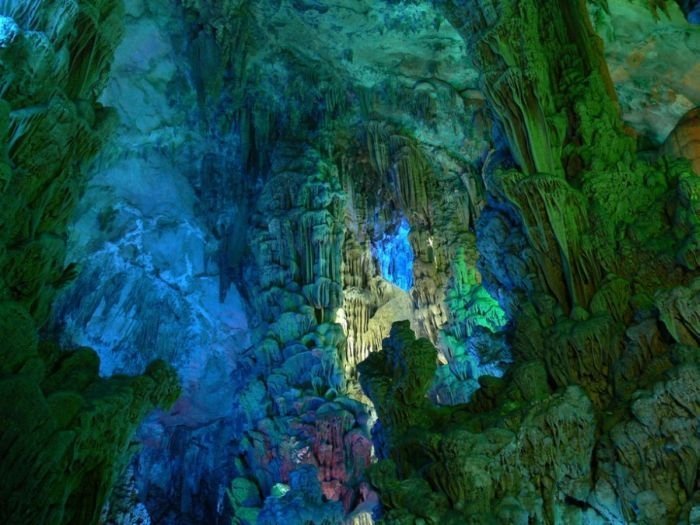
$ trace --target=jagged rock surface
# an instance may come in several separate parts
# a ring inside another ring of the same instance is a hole
[[[0,476],[0,517],[4,523],[96,523],[113,484],[128,462],[132,435],[141,418],[155,406],[172,404],[180,391],[173,370],[162,361],[153,361],[142,376],[102,378],[98,375],[99,359],[94,351],[84,347],[65,352],[52,342],[39,340],[38,331],[45,324],[56,292],[76,277],[76,264],[65,265],[67,225],[83,187],[86,163],[98,152],[113,126],[114,113],[97,102],[116,47],[121,37],[123,8],[120,2],[98,1],[36,3],[4,2],[0,16],[0,170],[2,182],[0,189],[0,274],[0,391],[4,401],[0,407],[0,454],[2,461]]]
[[[427,341],[413,341],[405,326],[396,325],[381,354],[371,355],[360,367],[362,385],[378,407],[384,460],[369,472],[386,508],[385,523],[402,523],[421,518],[432,523],[500,523],[689,522],[695,513],[698,444],[692,436],[698,426],[697,367],[697,243],[697,180],[687,161],[637,161],[634,145],[624,130],[600,46],[596,45],[582,2],[564,6],[551,2],[505,2],[492,5],[439,2],[463,35],[483,72],[486,100],[496,110],[519,168],[503,163],[483,172],[488,200],[476,224],[479,265],[486,287],[499,297],[511,322],[509,338],[515,362],[503,379],[480,377],[480,387],[469,404],[442,410],[404,393],[400,385],[411,384],[411,391],[423,391],[433,366]],[[541,39],[539,31],[544,27],[576,29]],[[636,196],[625,203],[619,199],[623,187]],[[608,147],[604,152],[595,144],[602,139]],[[418,492],[423,505],[412,504]]]
[[[69,257],[81,261],[81,270],[75,282],[59,295],[53,314],[53,329],[67,345],[88,345],[100,353],[102,374],[138,372],[149,360],[164,359],[176,368],[184,391],[170,413],[151,415],[134,437],[140,449],[131,464],[135,493],[126,498],[118,492],[110,503],[112,514],[138,501],[156,524],[169,520],[206,521],[222,512],[226,502],[225,491],[233,472],[234,453],[225,445],[234,439],[234,426],[222,419],[232,412],[235,385],[231,378],[236,366],[236,353],[250,344],[245,310],[238,290],[227,281],[221,248],[235,232],[225,232],[225,221],[236,221],[232,210],[224,217],[214,210],[200,208],[198,188],[211,192],[223,170],[222,159],[228,152],[218,146],[217,132],[199,124],[198,87],[192,79],[195,59],[189,56],[184,9],[169,2],[143,2],[132,0],[125,3],[124,21],[125,37],[115,51],[115,58],[101,101],[114,107],[119,123],[90,170],[87,186],[70,229]]]

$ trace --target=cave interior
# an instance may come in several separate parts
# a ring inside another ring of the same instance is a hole
[[[700,525],[700,0],[0,0],[0,523],[8,525],[623,525]]]

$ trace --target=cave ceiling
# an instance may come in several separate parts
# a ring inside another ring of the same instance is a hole
[[[273,50],[284,50],[306,65],[329,67],[361,86],[370,87],[383,81],[388,74],[412,85],[421,80],[445,82],[459,91],[476,87],[477,73],[468,66],[463,41],[459,35],[429,3],[418,3],[407,6],[396,3],[363,0],[327,1],[311,1],[297,0],[289,2],[261,2],[255,9],[257,19]]]
[[[255,33],[253,68],[263,68],[283,58],[293,67],[313,69],[357,87],[372,88],[390,81],[405,88],[430,92],[447,88],[469,104],[482,105],[479,73],[472,65],[462,38],[432,2],[377,2],[366,0],[264,0],[250,6],[247,14],[254,19]],[[604,7],[598,2],[589,2],[589,9],[595,28],[602,40],[625,120],[631,127],[655,144],[662,143],[679,118],[700,101],[700,93],[697,80],[700,76],[700,33],[688,22],[676,3],[666,3],[663,10],[641,0],[609,0]],[[240,2],[234,11],[237,15],[246,2]]]

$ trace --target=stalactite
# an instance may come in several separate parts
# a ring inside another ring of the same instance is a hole
[[[416,145],[410,143],[398,149],[396,156],[397,160],[397,167],[395,184],[397,193],[403,209],[422,217],[430,216],[429,204],[427,194],[426,185],[430,178],[428,165],[422,154]]]
[[[371,348],[366,339],[369,328],[369,322],[373,313],[372,297],[367,293],[363,293],[356,289],[345,290],[344,297],[344,305],[343,309],[348,320],[347,331],[347,339],[344,358],[342,359],[347,377],[352,378],[356,377],[356,367],[358,363],[365,359],[371,350]]]
[[[341,359],[347,380],[357,387],[357,365],[371,353],[380,349],[382,340],[389,335],[391,323],[398,319],[411,318],[410,301],[407,294],[386,281],[379,275],[368,243],[360,244],[352,233],[354,225],[349,222],[343,252],[344,289],[343,294],[343,316],[347,341]]]
[[[484,75],[484,93],[503,123],[512,150],[522,170],[527,174],[544,173],[560,177],[572,178],[599,160],[598,169],[608,168],[632,151],[632,141],[624,134],[614,91],[599,42],[585,13],[583,2],[556,2],[548,9],[534,1],[520,2],[506,1],[486,5],[480,2],[471,2],[468,8],[451,0],[441,2],[446,15],[463,36]],[[599,143],[603,134],[609,147],[596,158],[587,153]],[[583,98],[587,103],[579,104]]]
[[[579,384],[585,388],[595,405],[602,406],[611,400],[612,390],[609,372],[621,354],[622,338],[622,327],[607,316],[596,316],[589,319],[560,322],[554,329],[552,347],[546,357],[548,368],[554,380],[558,385]]]
[[[122,36],[122,27],[120,23],[124,15],[124,8],[122,2],[115,0],[90,0],[80,3],[80,9],[76,21],[77,37],[73,42],[71,52],[70,81],[67,92],[72,98],[78,99],[85,98],[93,92],[100,92],[106,79],[103,72],[111,63],[113,51]]]
[[[390,152],[389,145],[390,133],[385,123],[373,121],[367,124],[366,137],[367,150],[369,154],[369,158],[376,175],[380,178],[385,177],[390,165]]]
[[[557,299],[562,307],[569,309],[576,305],[587,306],[602,277],[601,264],[590,257],[590,247],[584,234],[590,227],[583,196],[570,187],[563,179],[542,175],[521,178],[514,172],[503,178],[503,188],[506,196],[519,207],[522,214],[528,239],[537,254],[541,275],[547,283],[550,291]]]
[[[38,0],[27,1],[17,0],[3,0],[0,3],[0,14],[15,19],[24,29],[35,30],[42,15],[42,1]]]

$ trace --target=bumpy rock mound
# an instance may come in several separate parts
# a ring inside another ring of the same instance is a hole
[[[532,361],[515,365],[503,379],[483,377],[475,399],[468,405],[440,408],[431,405],[420,395],[407,394],[424,392],[437,352],[427,341],[414,339],[407,325],[396,323],[382,351],[371,355],[360,367],[362,386],[378,408],[381,426],[375,440],[385,446],[380,452],[381,461],[369,469],[369,477],[379,492],[385,508],[382,523],[407,523],[421,518],[428,523],[592,523],[604,520],[654,524],[659,521],[687,520],[698,511],[696,484],[700,443],[697,439],[700,393],[696,349],[678,347],[658,379],[643,390],[637,390],[627,402],[619,402],[600,412],[582,387],[572,385],[552,392],[544,363]]]
[[[676,158],[687,158],[692,163],[693,169],[696,174],[700,175],[700,108],[695,108],[687,113],[678,123],[666,140],[663,146],[664,153]]]

